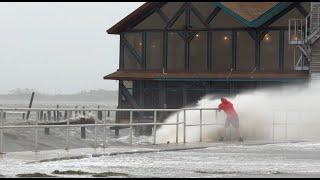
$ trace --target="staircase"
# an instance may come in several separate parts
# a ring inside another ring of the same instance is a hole
[[[316,79],[320,81],[320,39],[319,41],[320,35],[320,2],[310,2],[311,7],[310,14],[304,19],[289,19],[289,43],[297,46],[305,57],[306,61],[308,61],[309,66],[308,68],[311,81]],[[295,61],[295,70],[306,70],[302,67],[304,64],[303,59],[299,59],[298,61]]]

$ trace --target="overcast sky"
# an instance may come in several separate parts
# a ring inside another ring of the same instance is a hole
[[[98,89],[117,90],[117,81],[112,80],[103,80],[103,76],[116,71],[118,67],[119,49],[119,36],[106,34],[106,30],[144,3],[140,2],[112,2],[78,3],[74,2],[64,3],[58,2],[44,3],[0,3],[0,93],[7,93],[11,90],[17,88],[32,88],[41,92],[53,94],[58,93],[74,93],[83,90]]]

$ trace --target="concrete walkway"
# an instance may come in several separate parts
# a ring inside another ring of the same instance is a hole
[[[66,150],[62,149],[41,151],[39,152],[28,151],[18,152],[11,152],[5,153],[0,155],[0,161],[10,159],[15,160],[19,160],[26,163],[34,163],[41,162],[56,161],[72,159],[80,159],[90,157],[109,156],[123,154],[146,153],[156,152],[171,151],[187,150],[194,149],[202,149],[210,147],[214,147],[228,145],[232,144],[237,145],[242,145],[246,146],[251,145],[262,145],[280,143],[295,143],[299,141],[283,141],[279,142],[265,141],[248,141],[243,143],[237,142],[209,142],[178,144],[172,144],[150,145],[112,146],[104,148],[96,148],[98,149],[90,148],[82,148]]]

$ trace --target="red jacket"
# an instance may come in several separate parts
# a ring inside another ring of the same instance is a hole
[[[238,117],[238,115],[234,108],[232,103],[227,100],[223,100],[221,104],[220,104],[218,108],[222,110],[227,114],[227,118],[229,119],[233,119]]]

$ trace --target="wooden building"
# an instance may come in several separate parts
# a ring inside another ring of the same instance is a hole
[[[307,80],[309,73],[308,69],[296,65],[298,60],[303,61],[302,66],[308,67],[308,62],[305,55],[295,46],[288,43],[288,19],[298,18],[303,19],[310,13],[310,2],[147,2],[106,31],[110,34],[120,35],[120,47],[119,70],[105,76],[104,79],[119,80],[119,97],[118,108],[179,108],[194,103],[207,93],[224,94],[233,94],[249,89],[253,89],[266,86],[294,82],[303,82]],[[118,122],[128,122],[128,113],[118,113],[117,118]],[[148,119],[148,113],[136,113],[136,119]],[[302,38],[298,36],[289,36],[296,39]]]

